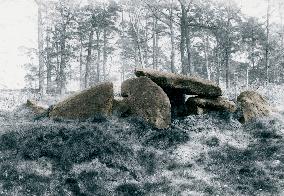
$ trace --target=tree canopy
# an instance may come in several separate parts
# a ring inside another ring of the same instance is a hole
[[[191,75],[195,75],[212,80],[219,84],[224,85],[228,90],[233,86],[240,88],[263,85],[269,83],[283,83],[284,62],[283,45],[284,36],[283,13],[279,9],[279,15],[282,19],[280,23],[275,24],[270,21],[270,4],[267,5],[266,22],[261,22],[258,18],[245,16],[233,1],[195,0],[125,0],[117,1],[111,0],[105,1],[89,0],[84,3],[75,0],[69,1],[59,0],[57,1],[37,1],[39,8],[39,46],[36,53],[39,58],[39,65],[32,63],[27,64],[28,73],[26,78],[28,87],[44,88],[47,93],[61,93],[65,92],[69,83],[75,82],[82,89],[103,81],[111,80],[120,82],[132,76],[132,70],[137,67],[149,68]],[[278,6],[282,6],[281,1]]]

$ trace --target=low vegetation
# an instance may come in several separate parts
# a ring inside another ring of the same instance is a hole
[[[194,115],[173,120],[170,128],[160,130],[153,128],[140,119],[129,117],[121,118],[111,117],[100,120],[96,119],[82,122],[76,121],[51,120],[46,118],[34,118],[25,107],[18,107],[14,111],[9,111],[0,104],[0,108],[6,109],[0,111],[0,195],[97,195],[104,196],[115,195],[119,196],[178,195],[283,195],[284,185],[284,134],[283,109],[279,108],[277,112],[269,117],[261,118],[242,125],[234,115],[228,113],[212,112],[200,115]],[[268,97],[271,105],[278,106],[282,103],[281,96]],[[8,103],[19,103],[23,100],[9,101],[11,97],[7,96]],[[17,96],[21,99],[26,96]]]
[[[257,120],[246,125],[242,125],[232,118],[212,113],[199,116],[190,116],[184,119],[175,120],[170,129],[160,130],[151,128],[140,120],[131,118],[119,119],[112,118],[101,122],[86,122],[80,123],[72,121],[53,122],[45,119],[34,121],[29,117],[19,124],[12,125],[3,132],[0,137],[0,171],[1,194],[6,195],[166,195],[253,195],[257,194],[270,195],[281,195],[284,184],[284,169],[282,165],[284,160],[283,123],[280,119],[272,118]]]

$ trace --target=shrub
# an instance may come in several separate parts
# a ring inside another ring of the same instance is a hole
[[[80,163],[92,160],[92,159],[97,158],[103,163],[110,167],[118,168],[127,172],[131,166],[133,161],[132,158],[134,154],[133,150],[123,143],[117,140],[112,136],[95,127],[91,126],[92,127],[73,127],[68,130],[60,128],[41,128],[39,127],[35,129],[27,130],[21,140],[20,154],[26,159],[36,160],[43,156],[47,157],[53,160],[56,167],[69,171],[74,163]]]
[[[187,132],[177,129],[169,129],[165,130],[157,130],[151,133],[148,137],[145,142],[146,145],[151,145],[157,148],[164,149],[178,145],[187,142],[189,139]]]
[[[158,162],[156,154],[154,151],[146,150],[147,149],[143,149],[139,151],[138,152],[138,160],[141,166],[145,168],[147,174],[149,175],[153,175],[155,173],[158,166]]]
[[[127,183],[125,184],[120,185],[116,188],[116,192],[118,196],[141,196],[145,195],[145,193],[143,189],[137,184],[133,183]]]
[[[263,191],[276,194],[277,190],[275,182],[277,182],[267,172],[264,168],[260,167],[256,162],[259,151],[252,146],[250,146],[246,149],[239,149],[234,147],[228,146],[223,146],[223,147],[209,152],[209,161],[207,165],[207,169],[220,177],[221,180],[225,182],[231,184],[229,185],[237,191],[239,191],[243,194],[253,195],[261,189]]]
[[[19,134],[15,132],[7,132],[0,136],[0,149],[3,150],[16,150],[18,148],[18,144]]]
[[[220,142],[218,138],[214,136],[215,137],[212,137],[206,140],[206,142],[205,142],[207,146],[211,147],[215,147],[219,146],[219,144]]]
[[[84,193],[86,193],[88,195],[112,195],[111,192],[104,187],[106,179],[98,172],[96,171],[92,171],[86,172],[88,171],[83,171],[78,177],[79,182],[81,183],[84,190],[85,190]]]
[[[49,191],[50,182],[50,178],[33,174],[24,174],[20,180],[19,181],[22,188],[21,193],[22,191],[23,195],[45,195],[45,193]]]

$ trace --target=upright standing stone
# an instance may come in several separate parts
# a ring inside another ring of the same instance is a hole
[[[252,91],[244,91],[246,92],[242,92],[238,97],[237,100],[240,106],[241,114],[240,121],[245,123],[255,118],[260,117],[267,116],[270,114],[271,110],[267,102],[261,95],[256,92]]]
[[[169,127],[171,123],[171,106],[170,101],[168,97],[161,87],[156,84],[150,79],[146,77],[141,77],[137,78],[129,79],[122,83],[121,92],[122,96],[123,96],[128,104],[130,109],[130,113],[138,117],[140,117],[155,127],[160,129]]]
[[[149,78],[163,89],[168,96],[170,100],[172,109],[172,117],[186,116],[187,114],[186,110],[187,110],[185,103],[185,95],[198,95],[204,97],[217,97],[222,95],[222,91],[217,85],[208,80],[206,80],[196,77],[188,77],[183,75],[166,72],[161,72],[156,70],[146,69],[136,69],[134,74],[138,77],[144,76]]]

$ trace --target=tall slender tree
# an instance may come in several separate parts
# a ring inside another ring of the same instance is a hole
[[[38,64],[39,70],[38,68],[39,74],[39,86],[38,84],[39,91],[42,95],[44,91],[44,64],[43,49],[43,45],[44,43],[43,38],[44,40],[43,32],[43,28],[42,13],[43,5],[41,1],[42,0],[34,0],[37,5],[38,9],[38,45]]]

